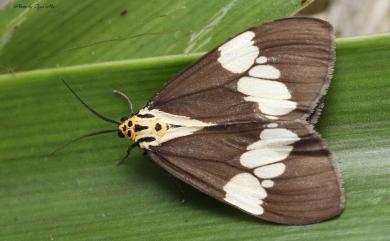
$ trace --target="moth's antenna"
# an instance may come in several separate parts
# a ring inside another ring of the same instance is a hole
[[[132,103],[128,96],[122,92],[117,90],[113,90],[114,93],[122,97],[127,101],[128,105],[128,109],[130,114],[133,114],[133,108]]]
[[[120,124],[120,122],[116,121],[101,114],[96,111],[82,100],[76,93],[67,83],[63,78],[62,80],[63,82],[73,95],[84,105],[87,109],[98,117],[108,122],[114,123],[116,124]]]
[[[114,132],[118,131],[115,129],[113,130],[105,130],[97,131],[90,133],[86,134],[71,140],[65,143],[50,153],[48,156],[52,156],[53,155],[59,151],[63,149],[69,145],[73,143],[88,137],[90,137],[105,134]]]

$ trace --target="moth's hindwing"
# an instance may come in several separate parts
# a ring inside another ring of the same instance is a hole
[[[159,165],[178,178],[205,193],[219,200],[236,207],[248,213],[263,219],[275,222],[289,224],[305,224],[318,222],[338,215],[342,210],[344,197],[338,170],[330,154],[317,134],[303,122],[299,121],[281,123],[263,124],[257,123],[207,127],[190,135],[176,138],[157,146],[152,146],[148,153]]]
[[[310,18],[287,18],[268,23],[249,29],[226,42],[209,53],[182,73],[176,78],[167,83],[150,101],[146,107],[177,115],[189,117],[197,120],[219,124],[256,121],[291,120],[299,119],[308,120],[319,105],[321,98],[325,93],[328,87],[333,69],[335,55],[332,28],[328,23],[321,20]]]

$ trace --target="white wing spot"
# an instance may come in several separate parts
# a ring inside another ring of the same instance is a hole
[[[231,40],[219,47],[218,49],[220,52],[220,56],[217,61],[222,65],[222,67],[233,73],[242,73],[248,70],[254,63],[259,54],[259,48],[254,45],[254,41],[252,40],[256,33],[248,31],[237,36]]]
[[[282,128],[275,128],[271,129],[266,129],[261,132],[260,136],[260,140],[248,146],[247,149],[248,151],[244,153],[240,156],[240,163],[244,166],[248,168],[254,168],[277,162],[281,161],[287,158],[290,154],[294,147],[290,145],[301,139],[296,134],[289,130]]]
[[[261,185],[265,188],[270,188],[274,186],[274,182],[271,180],[270,180],[266,179],[268,180],[263,180],[261,183]]]
[[[260,178],[265,179],[269,179],[277,177],[283,174],[286,168],[285,164],[281,163],[276,163],[274,164],[268,165],[257,168],[254,171],[255,175]]]
[[[266,126],[269,128],[275,128],[279,125],[276,123],[271,123]]]
[[[247,101],[256,102],[257,102],[259,106],[260,111],[265,114],[269,116],[273,116],[277,118],[272,117],[268,119],[274,119],[278,118],[275,116],[283,115],[287,114],[297,108],[297,103],[293,101],[287,100],[273,99],[256,97],[252,96],[248,96],[243,98]]]
[[[271,65],[257,65],[250,69],[249,74],[250,76],[255,77],[266,79],[276,79],[280,78],[280,72],[278,69]]]
[[[240,156],[240,161],[242,165],[249,168],[253,168],[264,165],[284,160],[288,157],[293,148],[292,146],[270,146],[268,147],[264,147],[259,149],[251,150],[246,152]]]
[[[240,173],[233,177],[222,189],[226,192],[224,200],[252,214],[256,215],[260,215],[264,213],[264,209],[261,205],[263,204],[263,200],[267,195],[266,191],[261,185],[258,179],[252,175],[248,173]]]
[[[288,99],[292,97],[288,90],[285,84],[275,81],[261,79],[250,77],[243,77],[238,80],[237,87],[238,91],[247,95],[254,97],[279,100],[282,99]]]
[[[260,52],[259,47],[253,45],[252,34],[246,34],[254,32],[245,32],[234,39],[223,45],[219,49],[221,52],[221,56],[218,60],[224,68],[228,69],[234,73],[242,73],[249,69],[248,76],[241,77],[237,84],[237,90],[245,95],[244,100],[251,102],[257,102],[260,112],[264,114],[265,117],[272,120],[277,120],[281,115],[285,115],[297,108],[297,103],[290,100],[292,96],[286,84],[281,81],[277,81],[282,75],[279,69],[270,64],[266,64],[269,60],[273,61],[273,57],[268,58],[265,56],[243,55],[242,53],[249,52],[254,54],[256,51],[250,52],[249,48],[253,47],[257,48],[256,54]],[[239,47],[240,47],[241,55],[237,55]],[[253,61],[257,64],[251,68]],[[241,58],[247,59],[241,62]],[[248,48],[248,51],[242,49]],[[241,67],[241,65],[245,65],[246,67]],[[240,61],[239,64],[235,61]]]
[[[276,128],[274,129],[264,129],[260,134],[260,140],[252,144],[247,147],[248,150],[260,148],[264,146],[283,146],[292,144],[300,140],[300,139],[297,134],[293,132],[290,130],[283,128]]]
[[[263,56],[261,56],[257,58],[256,61],[257,64],[265,64],[267,61],[267,57]]]
[[[240,162],[242,166],[252,169],[256,177],[248,173],[241,173],[232,178],[224,187],[226,193],[225,200],[230,203],[239,207],[244,210],[256,215],[260,215],[260,210],[262,214],[265,210],[261,207],[262,203],[259,199],[263,200],[268,195],[264,188],[271,188],[275,185],[272,179],[281,176],[286,170],[286,166],[284,163],[280,162],[288,157],[293,149],[292,144],[300,140],[297,134],[285,128],[276,128],[278,123],[271,123],[267,125],[272,127],[272,129],[264,129],[260,134],[260,140],[247,146],[247,151],[240,156]],[[262,188],[258,188],[260,184]]]

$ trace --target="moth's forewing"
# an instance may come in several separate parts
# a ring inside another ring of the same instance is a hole
[[[218,47],[206,55],[160,89],[147,105],[148,109],[156,109],[173,114],[190,117],[202,121],[222,124],[236,122],[284,120],[307,119],[314,110],[322,96],[326,93],[333,69],[335,54],[334,36],[332,32],[332,28],[328,23],[321,20],[309,18],[290,18],[273,21],[247,30]]]

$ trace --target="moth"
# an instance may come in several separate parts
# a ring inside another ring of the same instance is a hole
[[[73,94],[91,111],[101,118],[115,124],[115,130],[99,131],[79,138],[117,131],[119,136],[132,141],[123,160],[128,157],[132,148],[137,146],[143,149],[158,165],[177,178],[208,195],[258,218],[273,222],[287,224],[306,224],[315,223],[340,215],[344,205],[344,195],[340,171],[320,136],[313,128],[321,111],[323,99],[331,80],[335,58],[335,41],[331,25],[324,21],[312,18],[294,17],[272,21],[249,29],[235,36],[210,52],[162,87],[143,108],[133,115],[129,98],[121,92],[116,92],[128,100],[130,115],[117,122],[98,113],[90,107],[65,83]]]

